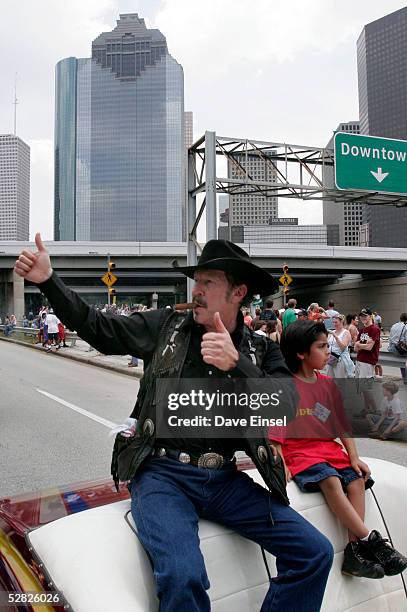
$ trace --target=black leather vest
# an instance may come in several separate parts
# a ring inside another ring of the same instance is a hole
[[[119,481],[125,482],[131,480],[147,457],[151,454],[155,441],[156,387],[155,382],[157,378],[180,378],[188,350],[191,336],[191,325],[184,325],[188,319],[184,314],[172,312],[160,330],[158,343],[152,359],[148,365],[142,378],[136,404],[130,417],[137,418],[136,437],[127,439],[118,434],[115,441],[112,458],[111,472],[117,488]],[[258,439],[250,439],[244,440],[245,451],[255,464],[266,484],[285,504],[289,503],[286,491],[285,471],[280,457],[275,461],[266,438]],[[244,324],[241,342],[238,348],[239,352],[249,358],[261,369],[267,343],[264,337],[255,335]]]

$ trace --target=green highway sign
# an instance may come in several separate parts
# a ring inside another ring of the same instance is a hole
[[[351,189],[400,194],[407,194],[407,141],[354,134],[338,131],[335,135],[335,183],[337,188],[341,190]]]

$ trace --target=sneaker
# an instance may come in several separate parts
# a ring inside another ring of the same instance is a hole
[[[344,551],[344,559],[341,572],[346,575],[376,579],[384,578],[384,570],[382,566],[374,560],[369,559],[359,541],[355,542],[353,541],[348,543]]]
[[[404,571],[407,567],[407,558],[391,546],[387,538],[383,538],[377,530],[372,530],[367,541],[363,542],[363,546],[367,548],[372,555],[380,564],[383,568],[384,572],[387,576],[396,575]]]

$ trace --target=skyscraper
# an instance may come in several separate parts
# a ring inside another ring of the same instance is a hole
[[[407,116],[405,99],[407,99],[407,6],[365,26],[357,42],[360,133],[365,134],[407,140]],[[392,206],[368,206],[364,207],[363,220],[369,227],[369,246],[396,247],[407,247],[407,208],[396,208]]]
[[[185,144],[186,148],[189,148],[193,143],[193,112],[189,111],[185,111],[184,115],[185,135]]]
[[[252,188],[241,187],[239,195],[231,195],[229,199],[231,220],[231,226],[258,225],[268,225],[270,218],[278,218],[278,201],[275,195],[267,197],[263,195],[254,193]],[[228,160],[228,177],[234,179],[240,179],[244,180],[247,178],[254,180],[272,183],[277,182],[277,171],[271,160],[267,160],[267,153],[262,156],[255,153],[249,153],[244,152],[233,154],[234,162]]]
[[[15,135],[0,135],[0,240],[29,240],[30,180],[30,149],[28,145]]]
[[[72,57],[60,61],[56,68],[55,163],[55,240],[178,241],[183,239],[182,221],[185,204],[185,157],[183,69],[169,53],[165,38],[159,30],[147,28],[144,21],[135,14],[123,14],[112,31],[100,34],[92,43],[92,57],[79,59]]]
[[[362,221],[363,209],[364,205],[361,203],[350,203],[335,202],[328,200],[323,200],[323,223],[329,227],[338,226],[338,231],[328,235],[328,244],[334,244],[344,246],[359,246],[359,232]],[[339,132],[360,133],[360,126],[358,120],[339,124],[334,133]],[[334,187],[334,172],[333,167],[325,166],[323,172],[323,181],[325,186]],[[327,149],[334,149],[334,134],[326,146]],[[331,240],[332,235],[333,241]]]

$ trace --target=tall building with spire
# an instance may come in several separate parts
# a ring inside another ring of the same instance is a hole
[[[122,14],[112,32],[103,32],[92,42],[92,58],[65,58],[58,63],[56,69],[54,236],[56,240],[148,241],[181,241],[183,237],[183,213],[185,205],[185,156],[184,83],[182,66],[169,54],[165,37],[159,30],[147,28],[143,19],[136,14]]]

